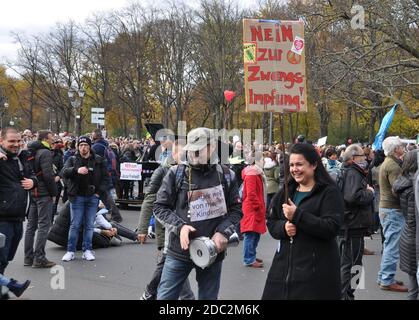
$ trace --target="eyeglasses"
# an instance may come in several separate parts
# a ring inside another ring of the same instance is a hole
[[[363,156],[361,157],[366,157],[366,155],[364,154],[355,154],[357,155],[353,155],[353,157],[359,156],[359,157]]]

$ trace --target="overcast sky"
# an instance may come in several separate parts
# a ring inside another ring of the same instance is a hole
[[[71,19],[77,22],[82,22],[93,13],[99,11],[108,11],[111,9],[119,9],[127,5],[130,2],[126,0],[0,0],[0,10],[1,14],[0,21],[0,65],[7,60],[15,60],[17,53],[17,45],[13,43],[13,37],[10,35],[11,31],[19,32],[28,35],[46,32],[58,22],[66,22]],[[239,3],[248,6],[257,2],[256,0],[238,0]],[[193,5],[199,1],[188,0],[184,1]],[[140,0],[140,3],[149,3],[150,0],[144,1]],[[158,3],[164,1],[158,0],[154,0],[153,3]]]

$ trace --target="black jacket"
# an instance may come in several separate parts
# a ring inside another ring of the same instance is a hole
[[[57,176],[62,169],[64,165],[64,160],[63,162],[64,155],[63,151],[60,149],[53,149],[52,152],[53,156],[52,154],[53,161],[52,159],[53,165],[54,167],[55,165],[54,171],[56,174]]]
[[[416,234],[415,199],[413,187],[413,177],[407,177],[402,175],[394,182],[393,189],[395,193],[399,195],[401,208],[405,219],[405,223],[400,240],[400,269],[410,275],[416,275],[417,270],[416,247]]]
[[[235,231],[234,227],[240,220],[242,216],[240,199],[236,179],[233,171],[229,170],[231,181],[229,187],[225,180],[224,174],[220,165],[210,165],[200,169],[192,169],[187,166],[180,186],[176,186],[176,173],[179,165],[172,166],[164,178],[158,193],[153,211],[155,216],[169,231],[168,247],[167,254],[184,261],[190,261],[189,251],[181,249],[180,242],[180,230],[183,225],[187,224],[193,226],[196,230],[190,238],[203,236],[212,237],[217,231],[229,238]],[[198,190],[218,186],[222,181],[227,210],[227,214],[213,219],[192,222],[188,214],[189,204],[188,206],[189,176],[190,172],[192,178],[191,190]],[[219,254],[216,261],[220,260],[224,258],[224,254]]]
[[[18,156],[9,153],[0,148],[0,152],[7,155],[7,160],[0,160],[0,222],[17,222],[24,221],[29,204],[30,199],[29,192],[23,189],[21,185],[21,181],[25,177],[34,181],[34,187],[37,187],[37,179],[30,164],[27,160],[27,156],[26,151],[22,151]]]
[[[348,166],[344,165],[343,169],[344,181],[343,193],[345,206],[344,222],[342,226],[341,234],[342,236],[347,228],[349,231],[349,235],[360,236],[366,235],[373,225],[373,205],[374,193],[367,189],[367,174],[360,167],[354,164]]]
[[[28,144],[28,148],[35,155],[34,164],[34,171],[37,176],[38,180],[38,186],[32,190],[32,195],[35,199],[39,197],[43,197],[47,196],[52,197],[56,196],[58,194],[57,185],[55,181],[55,177],[58,172],[54,172],[53,166],[53,162],[52,151],[48,148],[38,141],[34,141]]]
[[[292,241],[285,232],[285,224],[287,220],[283,214],[282,205],[284,201],[283,188],[272,199],[273,203],[268,213],[268,230],[274,239],[280,240],[266,282],[262,299],[340,299],[341,295],[340,266],[340,260],[336,238],[343,219],[344,206],[342,196],[336,186],[317,183],[312,190],[300,203],[291,222],[296,225],[297,232]],[[292,199],[296,191],[297,185],[294,181],[289,183],[290,197]]]
[[[107,192],[107,185],[106,180],[108,176],[106,164],[105,160],[101,157],[95,154],[91,151],[90,157],[88,161],[89,174],[89,183],[95,188],[86,196],[90,196],[94,194],[101,194]],[[70,199],[78,195],[79,178],[78,169],[82,166],[81,164],[82,160],[80,154],[76,152],[76,155],[69,158],[64,165],[64,167],[62,170],[61,175],[64,179],[64,182],[67,188],[67,192]]]

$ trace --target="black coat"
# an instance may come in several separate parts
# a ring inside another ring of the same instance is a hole
[[[29,162],[27,160],[27,156],[26,151],[22,151],[18,156],[9,153],[1,149],[0,152],[7,155],[7,160],[0,160],[0,222],[6,221],[11,222],[17,222],[24,221],[26,212],[27,212],[30,200],[29,191],[23,189],[21,185],[21,181],[25,177],[34,181],[34,187],[36,187],[38,181]]]
[[[94,186],[94,191],[91,195],[95,193],[100,194],[107,192],[107,179],[109,178],[107,169],[106,164],[106,160],[92,152],[88,161],[89,175],[89,183]],[[69,158],[64,165],[64,167],[61,172],[61,175],[64,179],[65,184],[67,188],[67,192],[70,199],[78,195],[79,177],[78,170],[82,165],[82,160],[80,154],[76,152],[76,155]]]
[[[344,218],[344,222],[341,229],[349,229],[351,234],[361,236],[366,235],[373,225],[373,205],[374,193],[367,189],[368,182],[366,173],[359,166],[352,164],[343,168],[344,172],[344,185],[343,192],[345,208]]]
[[[55,177],[58,172],[54,172],[53,166],[53,162],[52,151],[46,147],[39,141],[34,141],[28,144],[28,148],[35,154],[34,165],[34,170],[38,178],[38,186],[32,191],[32,195],[34,198],[43,197],[47,196],[52,197],[56,196],[58,193],[57,185],[55,181]]]
[[[285,224],[287,220],[283,214],[282,205],[284,201],[284,195],[282,190],[273,197],[273,204],[268,214],[268,229],[273,238],[280,240],[266,282],[262,299],[341,299],[340,260],[336,238],[343,219],[344,206],[342,196],[336,186],[317,183],[309,194],[299,204],[291,222],[296,225],[297,231],[291,242],[285,230]],[[291,200],[296,192],[297,185],[294,181],[289,184],[290,190],[290,196]]]
[[[417,270],[416,249],[416,228],[415,205],[415,198],[413,188],[413,177],[407,177],[402,175],[394,182],[393,189],[395,193],[399,195],[400,199],[401,208],[406,221],[400,239],[400,269],[410,275],[416,275]]]

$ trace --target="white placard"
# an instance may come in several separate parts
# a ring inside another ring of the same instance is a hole
[[[226,214],[227,210],[223,189],[221,185],[205,189],[189,191],[188,193],[191,222],[207,220],[217,218]]]
[[[91,116],[91,123],[93,124],[97,124],[104,125],[105,121],[105,115],[103,114],[98,114],[92,113]]]
[[[320,138],[317,143],[317,146],[320,147],[326,144],[327,138],[327,136]]]
[[[121,163],[120,168],[120,174],[121,172],[120,180],[142,180],[141,178],[142,166],[141,164],[131,163]]]

